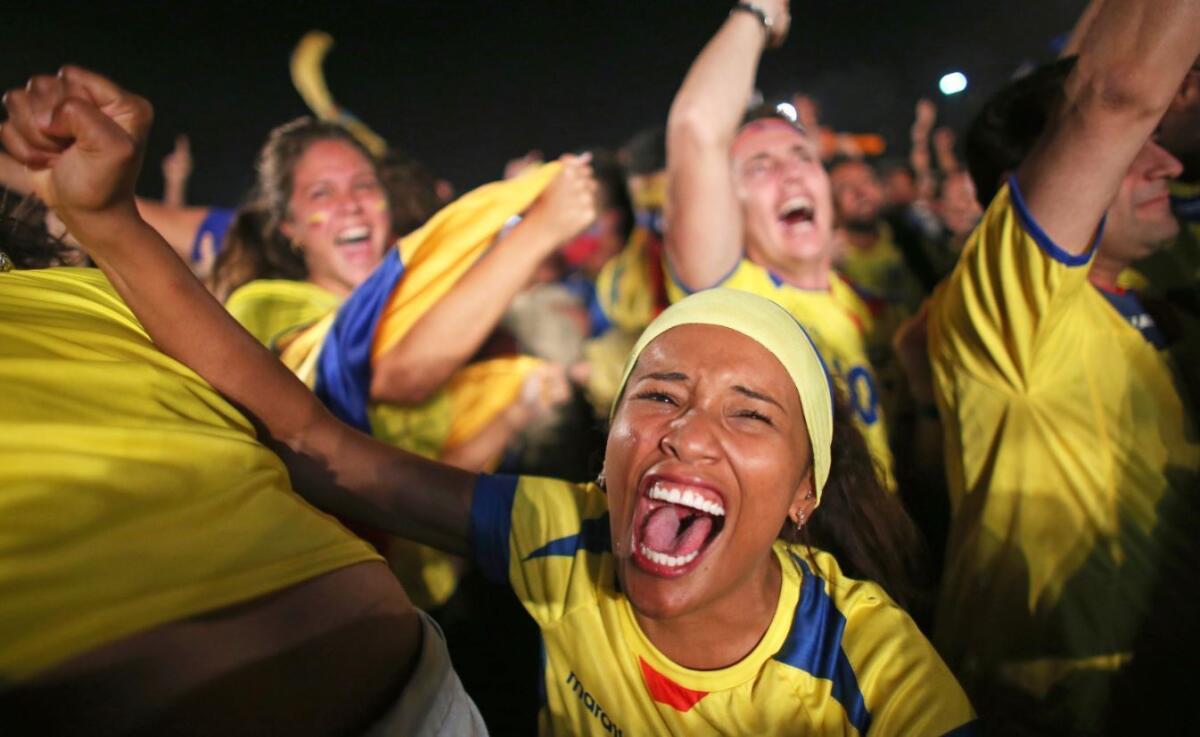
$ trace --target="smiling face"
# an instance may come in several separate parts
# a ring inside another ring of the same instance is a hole
[[[772,568],[772,545],[790,516],[811,511],[811,448],[797,389],[777,358],[757,342],[731,329],[708,325],[683,325],[664,332],[642,352],[627,384],[609,435],[605,464],[612,528],[612,541],[622,587],[637,613],[657,620],[744,605],[739,600],[747,591],[760,591]]]
[[[814,142],[785,121],[769,118],[750,123],[739,132],[732,145],[732,154],[736,189],[742,212],[746,252],[751,259],[785,275],[812,263],[828,263],[831,256],[833,214],[829,178],[820,161]]]
[[[309,274],[309,281],[339,295],[347,294],[366,279],[378,264],[391,238],[391,225],[387,199],[371,162],[359,151],[344,141],[328,139],[314,142],[304,152],[294,166],[287,219],[281,226],[282,233],[302,251]]]

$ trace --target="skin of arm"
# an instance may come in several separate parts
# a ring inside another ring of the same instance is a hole
[[[1054,242],[1076,256],[1090,248],[1098,225],[1130,165],[1160,121],[1186,73],[1200,51],[1200,0],[1166,0],[1150,3],[1127,0],[1105,0],[1080,43],[1078,63],[1064,84],[1064,102],[1016,174],[1031,215]]]
[[[476,262],[450,291],[425,314],[400,341],[383,355],[373,371],[370,392],[372,400],[411,405],[425,400],[474,355],[494,329],[515,296],[527,285],[536,268],[561,244],[585,229],[596,217],[596,184],[589,165],[590,156],[563,156],[563,169],[519,224]]]
[[[915,174],[919,201],[927,201],[932,198],[933,182],[929,149],[929,137],[936,115],[936,108],[929,99],[921,98],[916,105],[914,121],[910,131],[911,145],[909,160]]]
[[[788,23],[787,6],[783,0],[760,4],[773,21],[772,36],[768,39],[757,17],[745,12],[733,12],[695,60],[671,106],[667,127],[667,187],[665,248],[674,274],[686,285],[695,288],[709,287],[728,274],[742,256],[742,223],[730,161],[730,147],[751,94],[757,67],[765,42],[779,43],[786,35]]]
[[[198,281],[159,234],[140,217],[132,194],[153,112],[148,102],[85,70],[68,66],[57,76],[35,77],[26,90],[13,90],[4,97],[9,117],[0,129],[0,142],[31,171],[34,192],[52,207],[89,252],[161,350],[192,368],[246,414],[284,461],[297,490],[315,504],[335,514],[456,553],[466,552],[474,476],[384,445],[338,422],[299,380],[235,322]]]
[[[181,135],[176,138],[175,148],[164,159],[162,165],[164,184],[163,204],[175,207],[183,207],[186,203],[186,192],[192,169],[192,162],[189,139],[186,135]]]
[[[1060,54],[1060,58],[1071,56],[1079,53],[1083,40],[1105,0],[1091,0],[1078,20]]]

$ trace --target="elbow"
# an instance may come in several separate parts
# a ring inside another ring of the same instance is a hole
[[[1081,59],[1076,70],[1075,79],[1068,83],[1066,93],[1068,106],[1086,109],[1108,117],[1139,120],[1160,118],[1169,106],[1176,91],[1176,85],[1163,85],[1163,73],[1138,60],[1106,64],[1103,68],[1090,68],[1085,59]]]
[[[668,152],[675,151],[681,153],[696,150],[726,150],[731,142],[733,131],[721,131],[718,121],[700,107],[677,102],[670,111],[667,127],[667,144]]]
[[[378,370],[373,374],[369,391],[371,401],[403,405],[413,405],[422,403],[431,398],[440,386],[440,382],[430,381],[431,372],[419,370],[415,367],[405,366],[394,366],[384,370]]]

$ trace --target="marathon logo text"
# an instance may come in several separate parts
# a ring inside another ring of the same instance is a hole
[[[598,719],[606,731],[616,737],[622,737],[623,732],[612,720],[596,700],[593,695],[586,690],[575,674],[571,672],[566,680],[585,707],[594,717]]]

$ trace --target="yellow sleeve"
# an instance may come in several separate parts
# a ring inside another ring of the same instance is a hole
[[[871,584],[856,581],[848,595],[854,602],[847,606],[846,632],[843,643],[847,658],[861,678],[860,687],[871,716],[869,735],[888,736],[969,734],[976,717],[967,696],[949,669],[909,616]]]
[[[707,288],[730,288],[748,292],[772,299],[778,284],[773,283],[771,275],[766,270],[743,257],[728,274]],[[683,284],[667,264],[667,296],[672,304],[697,291],[704,291],[701,289],[692,289]]]
[[[288,280],[256,280],[239,287],[227,299],[225,305],[228,312],[249,332],[264,345],[274,349],[276,339],[301,327],[316,322],[336,310],[340,300],[335,295],[307,282]]]
[[[1086,287],[1088,267],[1094,250],[1075,256],[1055,244],[1029,215],[1014,177],[1008,184],[1000,190],[964,249],[958,266],[935,296],[930,319],[930,346],[934,362],[941,360],[976,377],[1016,391],[1027,391],[1035,378],[1031,373],[1039,354],[1048,347],[1059,352],[1064,346],[1055,343],[1056,329],[1070,316],[1064,308]]]
[[[480,475],[476,485],[471,510],[473,556],[484,574],[497,583],[508,581],[526,609],[539,625],[544,626],[559,620],[573,603],[573,596],[594,594],[595,588],[589,585],[579,586],[579,578],[590,578],[595,567],[588,563],[585,556],[606,553],[610,547],[609,522],[606,498],[596,487],[543,478],[494,475]]]

